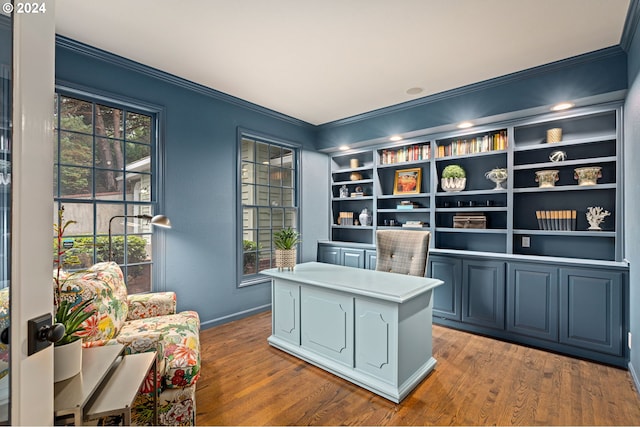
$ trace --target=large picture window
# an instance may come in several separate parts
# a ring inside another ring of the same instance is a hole
[[[151,225],[145,219],[125,218],[116,218],[111,222],[112,240],[112,250],[109,254],[109,221],[114,216],[154,215],[155,197],[156,118],[155,114],[105,102],[57,93],[55,98],[54,185],[54,223],[58,223],[58,210],[64,208],[64,219],[75,221],[65,232],[64,244],[67,251],[63,266],[69,270],[85,268],[97,262],[114,260],[122,267],[129,294],[151,291],[153,254]]]
[[[241,232],[242,236],[242,274],[241,285],[251,284],[264,279],[258,276],[259,272],[274,266],[275,248],[272,241],[274,232],[289,227],[296,229],[298,225],[297,188],[298,149],[293,146],[244,134],[240,138],[239,147],[240,161],[239,180],[241,187],[240,207],[242,212]]]

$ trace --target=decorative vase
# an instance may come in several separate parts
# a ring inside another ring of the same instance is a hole
[[[297,251],[295,247],[291,249],[276,249],[275,254],[275,266],[280,270],[286,269],[292,271],[296,265],[297,255]]]
[[[352,172],[350,175],[350,180],[353,181],[358,181],[363,179],[362,175],[358,172]]]
[[[559,180],[559,175],[558,177],[559,170],[541,170],[535,172],[536,176],[535,181],[539,183],[539,188],[547,188],[555,186],[555,182]]]
[[[446,192],[458,192],[464,190],[466,185],[466,178],[441,178],[441,185],[442,189]]]
[[[574,169],[574,178],[578,180],[578,186],[587,186],[596,185],[598,178],[601,178],[602,176],[601,170],[602,168],[598,166],[592,166],[588,167],[582,167]]]
[[[372,223],[372,217],[367,207],[363,208],[363,209],[359,215],[359,221],[362,226],[370,226]]]
[[[506,181],[508,177],[508,173],[506,168],[495,168],[485,173],[485,177],[490,180],[496,184],[495,190],[502,190],[504,189],[501,184]]]
[[[562,138],[562,129],[560,128],[554,128],[547,130],[547,143],[553,143],[560,142]]]
[[[70,378],[80,373],[82,366],[82,340],[79,339],[68,344],[58,346],[54,346],[54,382],[62,381]]]

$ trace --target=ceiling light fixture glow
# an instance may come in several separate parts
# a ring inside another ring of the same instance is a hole
[[[394,135],[390,137],[390,141],[395,141],[393,142],[400,141],[404,138],[398,135]]]
[[[350,147],[346,145],[342,145],[338,147],[340,149],[338,150],[344,151],[349,149]]]
[[[563,102],[555,105],[550,109],[553,111],[559,111],[568,109],[573,107],[574,105],[573,103],[567,102]]]
[[[468,121],[464,121],[466,122],[462,122],[457,125],[458,128],[463,129],[469,128],[473,126],[473,123]]]

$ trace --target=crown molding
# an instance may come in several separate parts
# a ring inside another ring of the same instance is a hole
[[[638,26],[640,19],[640,0],[631,0],[627,13],[624,25],[620,44],[623,49],[628,52],[630,48]]]
[[[294,125],[313,129],[316,127],[309,123],[241,99],[191,81],[123,57],[60,35],[56,35],[56,47],[68,50],[72,52],[103,61],[116,66],[154,78],[162,81],[197,93],[206,96],[263,114],[282,121],[288,122]]]
[[[564,68],[572,67],[579,64],[586,63],[626,53],[618,46],[613,46],[592,52],[524,70],[476,83],[449,90],[402,103],[360,114],[320,125],[318,127],[322,129],[328,129],[379,117],[387,114],[400,112],[406,110],[483,90],[513,82],[556,72]]]

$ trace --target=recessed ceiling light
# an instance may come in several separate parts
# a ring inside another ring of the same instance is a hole
[[[468,121],[464,121],[466,122],[462,122],[457,125],[458,128],[463,129],[469,128],[473,126],[473,123]]]
[[[340,147],[339,145],[339,150],[340,150],[344,151],[349,149],[350,147],[346,145],[341,145]]]
[[[401,141],[403,138],[401,136],[397,135],[394,135],[389,138],[391,142],[392,141]]]
[[[574,105],[573,103],[565,102],[561,103],[559,103],[555,105],[550,109],[553,111],[559,111],[568,109],[573,107]]]
[[[413,87],[408,89],[407,88],[406,93],[409,95],[416,95],[421,93],[425,90],[423,88],[419,87]]]

